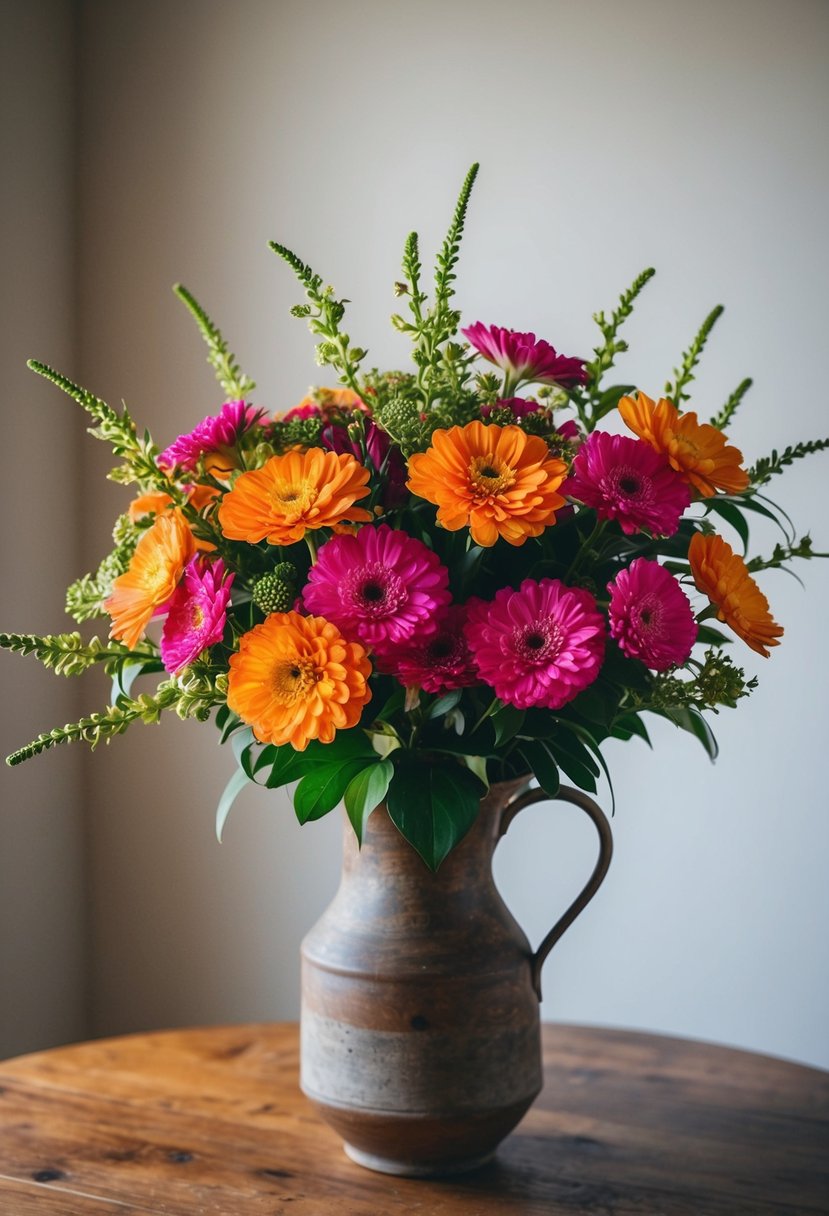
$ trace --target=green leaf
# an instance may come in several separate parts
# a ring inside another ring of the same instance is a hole
[[[301,778],[294,794],[294,809],[300,824],[321,818],[332,810],[342,799],[349,784],[366,766],[365,759],[355,759],[349,761],[323,765],[319,764]]]
[[[743,554],[747,552],[749,541],[749,526],[741,511],[735,503],[713,497],[706,500],[707,511],[717,513],[730,524],[737,532],[743,544]]]
[[[583,788],[591,788],[591,792],[595,791],[595,778],[599,776],[601,770],[590,751],[572,732],[563,727],[557,734],[550,739],[548,745],[552,750],[558,765],[573,780]],[[588,777],[593,780],[592,787],[581,783],[581,770],[585,770]],[[569,765],[575,767],[575,771],[571,771]]]
[[[698,631],[696,641],[703,644],[720,646],[732,643],[732,639],[717,629],[705,624],[698,625]]]
[[[216,833],[217,839],[221,843],[224,826],[231,808],[238,794],[250,782],[244,770],[237,768],[225,787],[218,804],[216,814]]]
[[[498,747],[513,738],[520,731],[526,716],[526,711],[518,709],[511,705],[505,704],[492,715],[491,720],[495,733],[495,746]]]
[[[560,779],[558,769],[547,742],[540,740],[527,740],[521,739],[517,749],[519,753],[526,762],[542,789],[551,797],[555,797],[560,787]]]
[[[344,804],[359,843],[362,844],[366,823],[370,815],[386,796],[394,771],[394,766],[388,758],[368,765],[352,778],[344,792]]]
[[[456,689],[448,692],[437,698],[429,707],[425,716],[428,719],[433,719],[449,713],[460,701],[462,693],[462,689]]]
[[[661,711],[665,717],[672,721],[681,729],[693,734],[702,744],[712,762],[716,760],[719,750],[717,742],[708,724],[699,711],[692,707],[677,707]]]
[[[644,740],[648,746],[652,747],[649,735],[644,723],[639,715],[633,711],[618,717],[612,732],[613,737],[621,737],[617,733],[617,728],[623,732],[626,739],[635,736]]]
[[[413,846],[430,869],[436,871],[449,852],[463,837],[475,821],[485,787],[471,771],[452,760],[426,761],[421,754],[401,751],[396,754],[395,771],[389,787],[386,800],[390,817],[402,834]]]

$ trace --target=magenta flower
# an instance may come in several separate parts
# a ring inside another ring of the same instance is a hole
[[[475,603],[470,609],[466,635],[481,679],[492,687],[502,701],[522,709],[533,707],[559,708],[571,700],[597,677],[604,656],[605,626],[594,599],[586,590],[568,587],[556,578],[538,581],[525,580],[517,591],[510,588],[499,589],[490,605]]]
[[[625,655],[640,660],[650,669],[660,672],[687,661],[696,638],[698,629],[690,602],[674,576],[657,562],[638,557],[627,568],[620,571],[614,582],[608,585],[611,597],[609,612],[610,631]]]
[[[306,401],[284,413],[279,421],[285,422],[296,420],[305,420],[314,417],[322,417],[323,413],[321,406],[312,401]]]
[[[383,468],[383,505],[387,508],[401,506],[407,497],[406,485],[407,469],[401,450],[391,443],[389,436],[376,425],[373,420],[365,420],[365,446],[372,463],[378,472]],[[363,456],[360,444],[351,438],[347,426],[339,423],[330,423],[321,430],[320,445],[338,453],[346,452],[354,455],[362,464]]]
[[[588,378],[583,360],[559,355],[553,347],[543,339],[537,340],[534,333],[524,333],[478,322],[462,331],[472,346],[485,358],[506,372],[508,381],[513,388],[521,381],[557,385],[564,388],[586,383]]]
[[[437,693],[467,686],[478,682],[479,676],[464,633],[467,616],[463,605],[452,605],[440,616],[436,631],[430,638],[416,639],[401,652],[395,652],[385,668],[407,687],[418,687],[429,693]]]
[[[203,650],[221,640],[226,622],[226,612],[234,575],[227,572],[221,559],[211,560],[197,554],[185,567],[183,577],[168,605],[168,614],[163,630],[160,648],[162,661],[168,671],[175,674],[194,661]]]
[[[689,487],[663,456],[642,440],[594,431],[585,440],[573,462],[571,475],[562,487],[562,493],[596,509],[599,518],[616,520],[627,535],[644,530],[658,536],[671,536],[678,530],[680,518],[692,499]]]
[[[402,532],[383,524],[378,527],[364,526],[354,535],[335,535],[321,547],[303,590],[303,600],[306,610],[329,620],[349,636],[382,653],[416,637],[432,636],[436,629],[438,612],[449,604],[448,572],[435,553],[424,544]]]
[[[159,455],[158,464],[166,470],[171,471],[177,467],[193,471],[202,457],[211,453],[227,454],[237,441],[239,437],[263,417],[266,411],[239,400],[224,403],[219,413],[205,418],[190,432],[180,436]]]

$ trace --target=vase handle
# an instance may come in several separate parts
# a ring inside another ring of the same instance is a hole
[[[554,798],[541,789],[531,789],[519,795],[506,806],[501,822],[499,836],[503,836],[518,813],[527,807],[538,802],[559,800],[571,803],[584,811],[596,827],[599,837],[599,856],[593,872],[583,889],[549,931],[530,960],[533,988],[541,1001],[541,970],[550,950],[595,895],[606,876],[612,856],[613,844],[610,825],[604,813],[595,801],[581,791],[565,786],[561,786]]]

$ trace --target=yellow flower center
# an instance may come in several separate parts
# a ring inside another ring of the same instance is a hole
[[[491,455],[475,456],[470,463],[469,472],[472,489],[476,498],[484,498],[500,494],[515,483],[515,470]]]
[[[290,705],[308,694],[321,677],[312,660],[297,660],[282,662],[273,672],[273,690],[276,699],[283,704]]]
[[[205,621],[204,612],[201,606],[197,604],[193,604],[191,611],[191,627],[196,630],[200,629]]]
[[[308,509],[317,498],[318,490],[314,485],[307,481],[297,483],[281,481],[276,482],[271,492],[271,502],[276,511],[298,516]]]

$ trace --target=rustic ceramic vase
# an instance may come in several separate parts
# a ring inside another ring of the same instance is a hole
[[[600,808],[583,793],[562,787],[557,797],[585,810],[600,836],[600,858],[586,886],[534,953],[497,890],[492,877],[493,850],[516,814],[531,803],[550,799],[523,780],[492,786],[473,828],[433,874],[379,806],[369,818],[361,850],[346,819],[342,882],[334,901],[304,940],[302,954],[301,1087],[324,1119],[342,1135],[349,1157],[373,1170],[415,1176],[466,1171],[486,1161],[531,1105],[542,1084],[539,1007],[541,966],[552,946],[590,900],[605,876],[613,848],[609,826]]]

